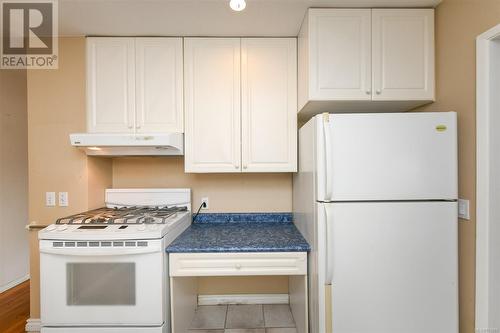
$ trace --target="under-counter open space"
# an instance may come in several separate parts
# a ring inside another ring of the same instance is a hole
[[[224,330],[228,333],[241,333],[233,330],[240,329],[257,329],[251,333],[280,333],[304,333],[309,332],[307,294],[307,275],[289,276],[289,294],[281,295],[268,295],[264,294],[254,295],[250,294],[238,295],[225,295],[221,297],[217,295],[198,295],[198,281],[196,277],[170,277],[171,295],[171,304],[172,328],[173,332],[194,333],[198,330]],[[209,313],[211,319],[207,321],[204,320]],[[281,302],[278,304],[272,304],[277,301]],[[259,302],[266,302],[266,304],[259,304]],[[212,333],[221,333],[217,332],[208,331]]]

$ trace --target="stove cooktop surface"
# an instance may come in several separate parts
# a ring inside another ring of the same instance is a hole
[[[106,240],[129,239],[158,239],[179,228],[183,230],[189,226],[191,222],[191,215],[189,211],[186,207],[143,207],[135,206],[133,207],[111,208],[101,208],[81,213],[58,219],[56,223],[48,226],[39,233],[39,239],[66,240]]]
[[[97,225],[95,226],[88,226],[87,229],[102,229],[101,225],[112,224],[167,224],[171,220],[176,217],[178,213],[187,212],[187,207],[154,207],[134,206],[132,207],[109,208],[105,207],[61,218],[56,221],[56,224],[82,224]]]

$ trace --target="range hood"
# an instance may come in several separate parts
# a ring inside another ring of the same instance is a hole
[[[110,134],[88,133],[77,133],[75,134],[70,134],[70,140],[72,145],[85,151],[87,155],[96,156],[158,156],[183,155],[183,133],[147,134]]]

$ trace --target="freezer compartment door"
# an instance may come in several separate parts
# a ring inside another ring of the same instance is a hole
[[[458,279],[457,206],[455,202],[410,202],[405,203],[338,203],[319,206],[321,217],[318,221],[325,220],[325,283],[323,292],[331,290],[330,297],[324,297],[325,303],[331,298],[333,304],[325,304],[325,309],[332,309],[324,325],[333,324],[333,333],[458,333]]]
[[[317,201],[359,201],[382,200],[408,200],[457,199],[457,145],[456,112],[437,112],[433,113],[358,114],[331,114],[327,117],[322,115],[316,117],[317,195]]]

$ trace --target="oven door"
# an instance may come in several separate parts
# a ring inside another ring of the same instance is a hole
[[[91,325],[110,326],[160,326],[165,322],[166,273],[164,249],[161,240],[135,241],[64,241],[40,240],[41,318],[42,326],[87,326]]]

